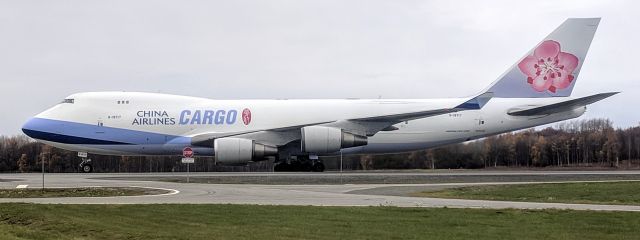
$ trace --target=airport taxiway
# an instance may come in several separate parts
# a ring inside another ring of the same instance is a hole
[[[640,206],[519,202],[451,199],[407,197],[405,193],[418,191],[422,189],[478,185],[511,184],[522,184],[546,182],[599,181],[626,181],[640,180],[640,171],[452,171],[447,172],[366,172],[344,173],[205,173],[189,174],[191,180],[230,178],[234,179],[251,178],[279,179],[276,183],[288,178],[292,179],[292,184],[232,184],[186,183],[159,181],[165,178],[173,181],[187,177],[186,173],[96,174],[45,174],[45,187],[83,187],[92,186],[115,187],[140,187],[168,189],[169,193],[158,195],[115,197],[34,198],[13,199],[9,198],[0,198],[0,202],[58,203],[63,204],[160,204],[164,203],[223,204],[297,205],[332,206],[383,206],[416,207],[485,208],[500,209],[509,208],[532,209],[564,209],[618,211],[640,211]],[[353,178],[386,179],[391,176],[400,179],[425,179],[423,183],[413,183],[336,184],[334,180],[329,184],[297,184],[296,179],[332,179],[339,178],[348,181]],[[0,174],[0,188],[14,188],[25,185],[29,188],[40,188],[42,183],[42,174]],[[478,181],[477,178],[485,178],[490,181]]]

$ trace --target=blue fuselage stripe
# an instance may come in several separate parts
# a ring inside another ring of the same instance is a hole
[[[23,132],[32,138],[61,143],[74,144],[109,145],[147,145],[154,144],[158,145],[169,144],[190,145],[191,138],[187,137],[141,131],[111,127],[81,123],[39,118],[31,118],[23,127]]]
[[[31,130],[27,129],[23,129],[23,132],[27,135],[33,138],[48,141],[67,144],[76,144],[99,145],[131,145],[131,143],[125,143],[121,142],[104,140],[81,137],[60,134]]]

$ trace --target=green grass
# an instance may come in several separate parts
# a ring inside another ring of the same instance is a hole
[[[453,198],[464,199],[472,199],[514,201],[543,202],[566,203],[610,204],[625,205],[640,205],[640,182],[591,182],[587,183],[563,183],[541,184],[498,185],[464,187],[414,193],[410,196],[423,197]]]
[[[485,239],[637,239],[640,234],[640,213],[551,210],[510,210],[372,207],[322,207],[298,206],[217,205],[47,205],[14,203],[0,205],[0,239],[472,239],[476,240]]]
[[[44,190],[35,188],[31,189],[0,189],[0,198],[36,198],[59,197],[98,197],[121,196],[130,196],[150,194],[159,194],[167,192],[163,190],[141,188],[121,187],[85,187],[83,188],[45,188]]]

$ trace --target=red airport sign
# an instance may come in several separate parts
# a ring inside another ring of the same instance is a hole
[[[185,158],[189,158],[193,157],[194,153],[192,149],[193,148],[187,147],[186,146],[183,150],[183,155]]]

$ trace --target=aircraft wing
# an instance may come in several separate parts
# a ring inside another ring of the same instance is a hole
[[[467,101],[452,108],[446,108],[429,110],[412,112],[395,114],[352,119],[349,119],[353,121],[388,122],[394,122],[398,123],[400,122],[423,118],[438,115],[454,112],[468,110],[476,110],[480,109],[493,97],[493,93],[487,92],[482,94],[468,100]]]
[[[538,106],[526,109],[520,110],[511,111],[507,114],[514,116],[536,116],[545,115],[567,111],[573,110],[573,109],[591,104],[609,97],[619,93],[620,92],[610,92],[608,93],[602,93],[580,98],[570,100],[562,102],[541,106]]]
[[[492,97],[493,93],[487,92],[470,99],[459,105],[448,108],[433,109],[385,115],[372,116],[360,118],[338,120],[329,122],[317,122],[301,125],[280,127],[280,128],[261,129],[238,132],[210,133],[205,133],[192,136],[192,145],[199,146],[211,146],[216,138],[233,137],[252,139],[259,142],[266,143],[279,146],[301,138],[301,128],[315,125],[340,128],[350,132],[362,135],[371,136],[380,131],[392,131],[398,129],[392,126],[401,122],[440,115],[460,111],[481,109]]]
[[[366,136],[372,136],[381,131],[392,131],[398,129],[392,125],[402,122],[435,116],[455,112],[470,110],[476,110],[480,109],[493,97],[493,93],[489,92],[486,92],[468,100],[456,106],[448,108],[432,109],[420,111],[393,114],[367,117],[343,120],[322,124],[322,126],[329,126],[343,129],[350,132]]]

